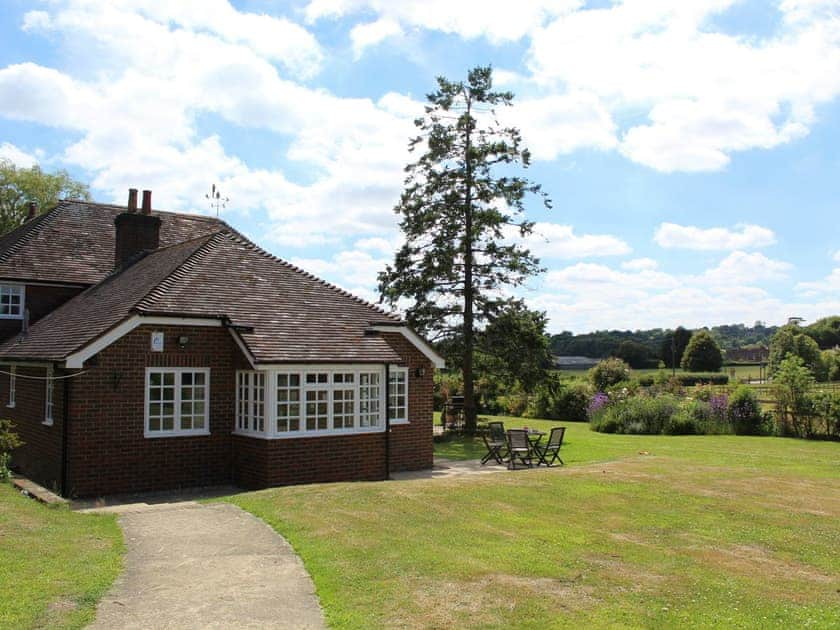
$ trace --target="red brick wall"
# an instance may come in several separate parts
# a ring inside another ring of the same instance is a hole
[[[385,452],[384,433],[379,433],[267,440],[234,435],[234,483],[246,488],[258,488],[270,486],[346,481],[377,480],[385,479]]]
[[[30,312],[30,324],[34,323],[53,310],[83,290],[79,288],[33,285],[27,285],[25,289],[25,306]],[[0,340],[5,340],[21,332],[22,320],[18,319],[0,319]]]
[[[408,380],[409,396],[408,405],[409,425],[393,425],[391,437],[391,471],[427,469],[433,466],[433,380],[434,368],[430,360],[400,334],[382,334],[388,342],[404,359],[403,365],[409,368]],[[424,370],[424,376],[416,376],[417,369]]]
[[[63,408],[63,381],[54,381],[54,420],[52,426],[45,425],[45,401],[46,381],[29,379],[24,377],[46,377],[46,367],[39,368],[18,366],[16,381],[16,403],[14,408],[9,408],[9,375],[0,373],[0,412],[3,418],[12,420],[16,426],[15,430],[25,444],[12,452],[12,467],[33,480],[50,489],[60,490],[61,466],[61,451]],[[9,366],[3,365],[0,369],[5,372],[9,372]],[[62,372],[56,371],[54,376],[60,376]]]
[[[142,326],[108,347],[86,365],[84,374],[68,381],[70,400],[68,434],[68,495],[87,496],[220,484],[233,482],[249,488],[304,483],[383,479],[385,474],[385,434],[381,433],[266,440],[232,435],[235,419],[235,370],[249,367],[227,330],[215,327]],[[144,437],[145,367],[210,367],[210,436]],[[9,416],[20,425],[20,432],[27,445],[15,456],[24,473],[47,486],[57,487],[60,479],[64,381],[55,382],[55,422],[53,427],[44,427],[44,382],[17,379],[17,407]],[[398,334],[385,337],[405,359],[403,365],[409,367],[409,424],[393,426],[391,436],[391,470],[428,469],[432,464],[432,393],[433,369],[429,360]],[[157,329],[165,333],[165,351],[160,353],[150,351],[150,334]],[[8,395],[8,377],[0,381],[0,396]],[[190,337],[184,351],[177,346],[178,336]],[[44,373],[44,369],[18,368],[21,373]],[[422,377],[415,374],[418,367],[426,371]]]
[[[240,352],[226,328],[216,327],[141,326],[99,353],[86,374],[74,380],[71,386],[69,437],[68,487],[70,495],[87,496],[229,483],[231,479],[231,450],[230,433],[234,425],[235,363]],[[210,367],[210,435],[144,438],[145,367]],[[158,330],[165,332],[164,352],[150,352],[151,333]],[[190,341],[183,351],[177,346],[177,337],[186,335]]]

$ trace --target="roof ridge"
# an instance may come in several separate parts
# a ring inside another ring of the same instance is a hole
[[[148,300],[159,297],[164,293],[179,279],[195,267],[211,249],[211,245],[214,241],[218,242],[218,237],[226,233],[223,229],[219,231],[163,248],[154,252],[160,251],[202,239],[207,241],[197,248],[133,305],[132,310],[142,308],[142,304]]]
[[[218,217],[214,217],[198,213],[186,212],[181,212],[170,210],[153,209],[151,213],[157,213],[182,216],[205,220],[209,222],[221,223],[227,225],[225,221]],[[127,206],[119,204],[100,202],[90,200],[66,199],[62,199],[58,204],[69,203],[85,204],[85,205],[127,210]]]
[[[22,224],[7,234],[3,235],[4,238],[12,235],[14,231],[24,228],[29,228],[21,237],[14,241],[7,250],[0,255],[0,263],[5,262],[11,255],[15,253],[24,245],[31,240],[32,237],[43,229],[43,226],[49,223],[52,218],[57,214],[57,210],[64,207],[64,202],[61,201],[45,212],[39,214],[34,218]]]
[[[345,297],[349,297],[356,302],[365,306],[392,319],[396,319],[402,321],[398,316],[354,294],[347,290],[325,280],[265,250],[249,239],[235,231],[231,231],[228,235],[237,240],[241,241],[242,244],[254,250],[259,254],[283,265],[293,271],[299,273],[308,279],[313,280],[325,287],[330,289]]]

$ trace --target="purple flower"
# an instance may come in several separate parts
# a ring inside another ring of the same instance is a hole
[[[591,416],[603,408],[608,404],[610,399],[608,395],[602,392],[597,392],[592,398],[589,404],[587,409],[590,416]]]
[[[710,397],[709,404],[713,413],[716,417],[721,419],[725,418],[728,406],[728,397],[725,393]]]

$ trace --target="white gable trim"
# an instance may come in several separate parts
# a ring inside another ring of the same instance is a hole
[[[255,357],[246,344],[237,330],[230,326],[228,329],[231,335],[250,364],[251,368],[255,368],[256,364]]]
[[[217,327],[223,325],[221,319],[150,316],[133,315],[87,345],[67,357],[65,361],[65,367],[69,369],[79,369],[83,367],[84,362],[141,325],[207,326]]]
[[[406,326],[373,325],[369,328],[375,331],[389,333],[397,333],[401,334],[431,361],[435,367],[441,369],[445,367],[445,360],[423,339],[416,333]]]

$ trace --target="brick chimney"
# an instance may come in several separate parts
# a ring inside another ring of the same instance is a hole
[[[30,221],[36,217],[38,212],[38,204],[34,201],[29,201],[28,204],[28,210],[27,214],[26,221]]]
[[[128,266],[137,260],[142,253],[152,251],[159,247],[160,218],[151,215],[151,191],[143,191],[142,212],[137,213],[137,189],[130,189],[127,211],[115,216],[115,268]]]

